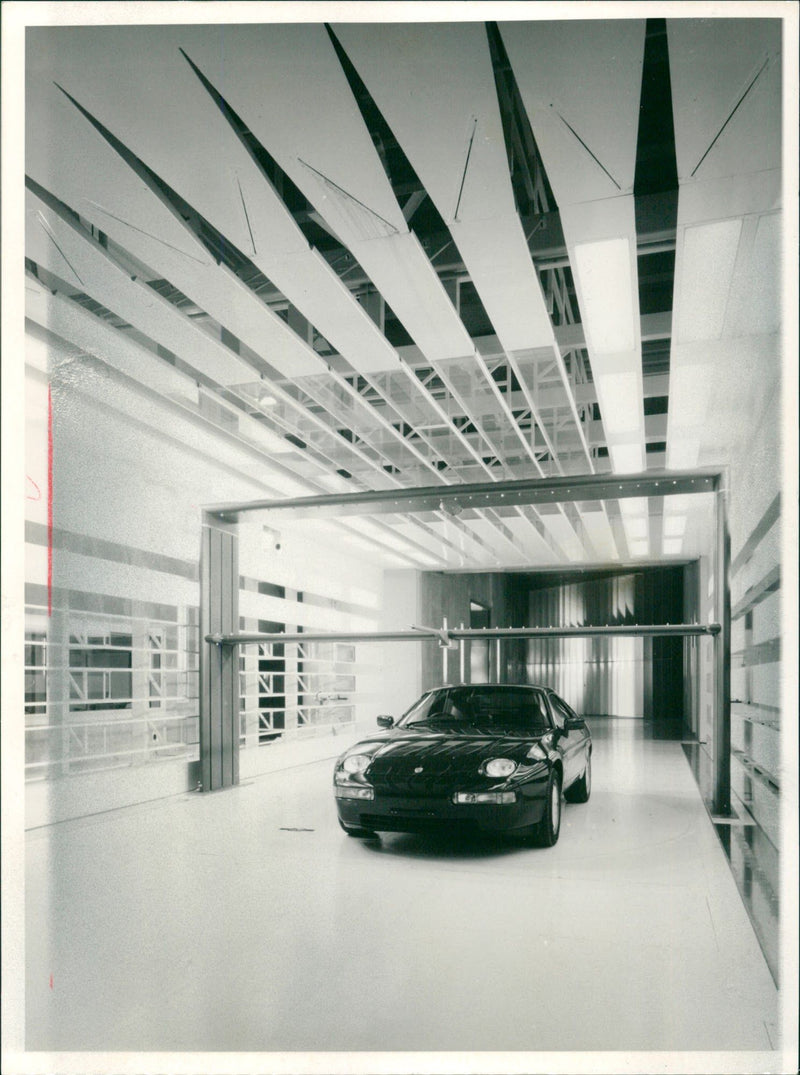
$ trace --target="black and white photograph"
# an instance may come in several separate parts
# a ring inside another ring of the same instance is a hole
[[[207,2],[38,3],[2,3],[3,381],[3,1071],[15,1075],[154,1073],[794,1073],[798,1067],[797,345],[798,3]]]

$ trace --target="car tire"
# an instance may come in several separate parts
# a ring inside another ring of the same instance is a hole
[[[375,837],[376,833],[372,830],[356,827],[349,827],[345,825],[340,821],[339,823],[341,828],[349,837],[360,838],[366,838]]]
[[[583,774],[565,793],[565,798],[572,803],[584,803],[588,801],[591,793],[591,753],[587,755],[585,770]]]
[[[546,805],[544,815],[535,832],[534,840],[537,846],[548,847],[554,846],[558,840],[560,831],[562,807],[561,798],[562,785],[560,773],[556,770],[552,770],[549,777],[546,793]]]

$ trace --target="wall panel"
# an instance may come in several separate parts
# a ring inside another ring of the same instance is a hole
[[[272,492],[258,477],[251,458],[234,474],[229,440],[211,424],[190,444],[170,435],[169,409],[140,406],[139,391],[99,374],[97,362],[73,353],[66,358],[56,341],[50,350],[53,411],[53,586],[48,590],[47,486],[47,378],[41,368],[28,368],[28,393],[36,405],[26,444],[28,468],[38,491],[27,512],[26,663],[26,766],[29,824],[39,825],[193,789],[198,783],[199,562],[201,505],[232,499],[249,500]],[[244,615],[251,625],[266,621],[344,630],[376,627],[382,600],[382,569],[367,557],[352,555],[333,535],[287,534],[277,552],[274,534],[259,526],[240,538],[240,569]],[[373,647],[348,662],[348,675],[326,658],[315,659],[313,701],[304,707],[308,733],[329,743],[319,748],[333,757],[342,745],[330,732],[374,716],[383,655]],[[260,687],[257,655],[239,658],[231,674],[241,687],[240,742],[255,748],[244,770],[250,775],[274,764],[279,743],[259,736],[259,716],[270,693]],[[300,691],[288,700],[295,716],[279,730],[300,734]],[[37,335],[30,354],[47,356],[48,348]]]

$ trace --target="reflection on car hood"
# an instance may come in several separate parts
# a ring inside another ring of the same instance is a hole
[[[521,743],[540,739],[544,732],[528,732],[515,729],[498,727],[497,722],[490,725],[460,721],[457,726],[445,721],[429,723],[420,722],[416,725],[389,729],[384,732],[377,732],[361,742],[373,742],[376,746],[388,743],[412,743],[436,745],[444,740],[454,744],[461,743],[468,745],[476,741],[489,742],[508,740]]]
[[[433,730],[428,727],[393,729],[361,741],[347,753],[371,754],[374,758],[393,758],[447,755],[478,759],[505,756],[519,760],[526,755],[532,743],[541,738],[542,734],[522,735],[499,732],[495,729],[490,731],[469,725],[469,731]]]
[[[526,759],[533,737],[480,734],[476,731],[469,735],[400,728],[361,742],[353,751],[372,756],[364,776],[379,792],[398,796],[448,796],[456,789],[498,784],[498,780],[487,777],[481,771],[482,762],[494,757],[508,757],[520,765],[518,773],[528,772],[531,761]]]

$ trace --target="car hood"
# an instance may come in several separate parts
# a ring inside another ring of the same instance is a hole
[[[506,757],[518,763],[520,769],[507,780],[514,781],[530,771],[531,761],[527,756],[535,736],[524,737],[493,734],[455,734],[428,730],[399,728],[364,740],[346,752],[368,755],[371,759],[363,777],[379,791],[396,795],[432,795],[449,794],[454,790],[479,786],[497,786],[505,783],[485,776],[481,771],[481,764],[491,758]]]
[[[383,732],[363,740],[348,750],[347,754],[359,753],[372,757],[371,772],[377,762],[400,762],[404,760],[439,759],[447,758],[477,765],[490,758],[503,756],[519,762],[524,760],[532,744],[544,736],[540,735],[524,736],[482,732],[477,729],[468,733],[454,734],[450,731],[432,731],[428,729],[409,729],[399,728]]]

